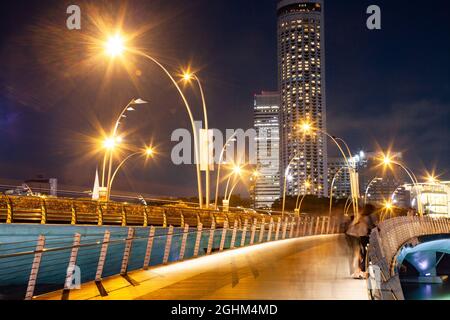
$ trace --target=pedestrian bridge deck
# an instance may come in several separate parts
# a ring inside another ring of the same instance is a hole
[[[107,300],[368,300],[366,281],[354,280],[350,277],[352,252],[343,235],[328,235],[286,240],[244,248],[165,266],[156,267],[147,271],[137,271],[129,273],[128,280],[121,276],[117,276],[106,279],[102,283],[108,294],[102,297],[95,283],[84,284],[81,290],[72,290],[69,295],[63,295],[62,291],[52,293],[35,298],[45,300],[55,300],[65,298],[76,300],[102,299]]]

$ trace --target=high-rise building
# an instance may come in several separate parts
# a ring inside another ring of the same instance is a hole
[[[279,94],[274,92],[263,92],[255,96],[254,103],[254,125],[257,132],[257,168],[258,174],[254,186],[254,199],[256,208],[260,208],[271,207],[275,200],[279,198],[280,194],[280,179],[279,156]]]
[[[341,158],[328,158],[328,180],[329,188],[333,187],[333,197],[337,199],[346,199],[351,196],[350,172],[347,168],[347,164],[344,158],[340,157]],[[334,179],[334,184],[332,183]]]
[[[299,126],[302,121],[306,121],[318,128],[326,131],[325,62],[324,23],[323,0],[278,0],[278,71],[280,99],[280,142],[281,178],[283,182],[287,172],[287,194],[292,195],[309,193],[321,197],[328,197],[327,141],[325,136],[321,134],[304,135],[299,131]],[[305,186],[309,184],[309,189]]]

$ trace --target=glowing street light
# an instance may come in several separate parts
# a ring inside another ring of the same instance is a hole
[[[305,184],[305,192],[300,201],[300,191],[297,198],[296,206],[295,211],[295,213],[298,215],[302,214],[301,213],[302,203],[303,205],[304,199],[305,199],[308,192],[308,189],[310,189],[312,185],[310,181],[306,181]]]
[[[193,74],[188,72],[185,72],[183,75],[183,80],[189,82],[187,81],[191,81],[193,77]]]
[[[105,44],[105,52],[110,56],[114,58],[115,57],[122,55],[125,50],[125,43],[124,39],[120,34],[116,34],[108,38],[108,39]]]
[[[108,189],[108,194],[110,195],[111,194],[112,186],[116,177],[120,170],[125,164],[127,162],[134,157],[140,155],[145,155],[147,159],[152,158],[155,154],[155,150],[151,147],[147,147],[146,149],[142,150],[140,150],[129,155],[118,165],[115,171],[112,176]]]
[[[284,217],[286,202],[286,198],[287,184],[288,180],[290,183],[293,179],[293,177],[289,174],[290,168],[294,161],[298,161],[300,159],[298,156],[298,154],[295,154],[295,155],[291,160],[288,165],[285,171],[284,176],[283,196],[282,207],[282,217]]]
[[[116,121],[114,126],[110,137],[104,141],[104,146],[106,150],[104,157],[103,163],[102,182],[102,189],[106,189],[106,200],[109,201],[110,195],[109,193],[112,170],[113,160],[113,154],[115,149],[117,145],[121,143],[123,139],[118,135],[118,129],[121,121],[128,112],[136,111],[133,106],[141,105],[149,103],[141,98],[136,99],[132,99],[123,109],[119,115]],[[107,180],[105,185],[106,163],[108,159],[109,155],[109,167]]]
[[[393,204],[390,202],[386,202],[384,206],[385,210],[391,211],[393,208]]]
[[[195,161],[197,177],[197,184],[199,203],[199,207],[203,209],[203,198],[202,183],[200,165],[199,160],[200,160],[197,129],[192,111],[189,103],[185,95],[180,87],[178,83],[172,75],[165,66],[161,64],[158,60],[142,51],[134,49],[125,48],[129,52],[141,57],[145,58],[153,63],[159,67],[163,72],[170,80],[176,89],[180,96],[183,102],[189,117],[191,123],[193,135],[194,145],[194,149]],[[202,93],[202,98],[204,98],[203,91]],[[120,41],[116,41],[116,43],[121,43]],[[112,45],[114,42],[112,40]],[[118,47],[120,48],[120,44]]]
[[[206,144],[205,149],[207,160],[206,158],[205,177],[206,178],[205,189],[206,205],[208,209],[210,205],[210,149],[209,128],[208,113],[207,108],[206,99],[202,84],[200,80],[195,73],[189,71],[185,71],[182,77],[185,82],[191,82],[193,79],[197,84],[200,92],[202,103],[204,119],[205,130],[206,134]],[[216,198],[215,207],[217,207],[217,196]]]
[[[229,203],[232,193],[236,187],[240,180],[241,174],[242,176],[243,171],[242,167],[239,165],[234,165],[232,169],[232,173],[230,174],[228,178],[224,196],[224,201],[226,201],[226,203]],[[236,181],[230,191],[230,185],[232,178]]]
[[[112,150],[116,147],[117,143],[116,145],[116,139],[112,138],[107,138],[103,143],[103,147],[107,150]]]
[[[214,209],[217,210],[218,208],[218,202],[220,183],[221,169],[223,162],[223,158],[226,150],[229,144],[234,140],[236,135],[238,135],[236,131],[234,134],[230,136],[224,145],[222,149],[219,157],[218,166],[216,177],[216,181],[215,200],[215,204]]]
[[[433,184],[435,184],[439,182],[437,177],[433,176],[434,175],[429,175],[427,179],[428,183]]]
[[[399,167],[404,170],[411,180],[417,192],[417,197],[418,211],[420,216],[423,216],[423,209],[421,201],[421,198],[418,180],[414,173],[411,170],[401,163],[397,161],[392,157],[388,154],[385,154],[381,159],[381,164],[385,166],[391,168],[393,164]]]
[[[328,137],[335,143],[342,155],[350,172],[350,181],[352,193],[352,201],[355,214],[355,222],[359,220],[359,207],[358,202],[359,194],[359,190],[356,171],[354,164],[350,159],[353,156],[351,156],[349,148],[347,144],[343,139],[335,137],[331,135],[326,131],[316,127],[314,127],[312,123],[308,121],[301,122],[299,127],[301,132],[306,135],[310,135],[314,132],[318,132]],[[346,147],[349,154],[347,156],[342,147],[338,141],[341,141]]]

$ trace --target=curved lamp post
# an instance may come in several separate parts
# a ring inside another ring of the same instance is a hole
[[[110,137],[104,142],[105,150],[105,154],[103,162],[102,183],[102,187],[105,187],[105,178],[106,164],[109,155],[109,162],[108,177],[106,183],[107,193],[106,197],[108,202],[110,198],[110,192],[111,176],[113,161],[113,154],[116,147],[120,142],[118,135],[118,128],[122,119],[126,117],[126,112],[136,111],[132,106],[135,105],[145,104],[149,103],[139,98],[137,99],[132,99],[123,109],[120,114],[116,121]]]
[[[381,181],[384,179],[382,178],[376,177],[372,179],[369,183],[365,191],[364,202],[364,206],[368,205],[367,204],[368,197],[369,191],[372,186],[375,182]]]
[[[301,214],[301,210],[303,202],[306,197],[308,192],[307,192],[310,187],[311,187],[311,184],[308,180],[305,184],[305,192],[300,201],[300,191],[298,194],[296,204],[295,212],[299,215]]]
[[[290,167],[294,161],[298,161],[300,158],[298,157],[298,153],[296,153],[289,163],[284,173],[284,182],[283,193],[282,212],[282,217],[284,217],[286,201],[286,196],[287,182],[288,174],[289,176]]]
[[[334,185],[341,172],[346,169],[348,170],[348,167],[341,167],[335,174],[332,181],[331,185],[330,194],[330,198],[329,213],[329,217],[331,217],[332,208],[333,200],[334,189]]]
[[[310,134],[313,132],[318,132],[330,138],[335,144],[338,148],[344,159],[348,168],[350,168],[351,174],[350,173],[351,178],[350,180],[351,184],[353,203],[355,213],[356,217],[355,221],[358,221],[359,217],[359,212],[357,191],[357,183],[356,178],[354,173],[355,169],[351,165],[350,161],[348,157],[339,143],[337,139],[344,141],[345,145],[348,147],[344,140],[334,137],[324,130],[317,128],[313,127],[309,122],[303,122],[300,127],[301,131],[305,134]]]
[[[206,150],[205,151],[207,155],[207,159],[205,171],[206,173],[206,187],[205,185],[206,208],[208,209],[210,205],[210,160],[211,162],[210,155],[209,125],[206,101],[204,92],[203,87],[200,80],[196,74],[187,72],[183,76],[184,81],[189,81],[192,79],[194,79],[198,85],[201,96],[203,110],[204,118],[205,131],[207,135],[206,140]]]
[[[126,162],[135,157],[139,155],[146,155],[147,157],[151,157],[154,155],[154,151],[152,148],[148,148],[144,151],[139,151],[131,154],[126,157],[117,167],[115,171],[112,176],[110,183],[110,188],[109,192],[111,192],[113,183],[114,183],[116,177],[120,170],[125,164]]]
[[[394,160],[390,157],[388,156],[384,156],[383,162],[384,166],[388,167],[392,164],[398,166],[405,171],[411,180],[416,190],[417,194],[417,201],[419,214],[422,218],[423,214],[423,210],[421,198],[421,193],[419,189],[417,177],[415,175],[411,170],[404,165],[399,162]]]
[[[237,134],[237,132],[235,132],[227,141],[224,145],[221,151],[218,164],[218,168],[216,180],[215,202],[215,210],[219,209],[218,208],[218,200],[219,194],[220,180],[221,168],[224,154],[228,146],[228,145],[234,138]]]
[[[146,58],[160,68],[163,72],[170,80],[175,87],[181,98],[186,108],[192,127],[194,142],[194,150],[196,166],[197,180],[199,203],[200,208],[203,208],[203,197],[201,175],[200,169],[199,158],[198,137],[194,118],[188,101],[186,97],[180,87],[178,83],[167,69],[160,62],[150,55],[138,50],[126,48],[124,39],[119,35],[121,34],[117,34],[109,39],[105,44],[105,49],[106,53],[113,57],[120,56],[123,52],[127,51],[139,56]]]

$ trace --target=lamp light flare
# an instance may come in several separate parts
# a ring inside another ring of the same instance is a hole
[[[233,173],[236,175],[241,175],[242,171],[242,168],[238,166],[235,166],[233,169]]]
[[[125,50],[125,45],[123,37],[119,34],[110,37],[107,41],[105,45],[105,50],[108,55],[112,57],[116,57],[122,55]]]
[[[191,81],[193,77],[193,74],[189,72],[185,72],[183,75],[183,80],[186,81]]]
[[[152,157],[154,154],[154,149],[152,147],[148,147],[150,148],[147,148],[145,152],[148,157]]]
[[[393,204],[390,202],[386,202],[385,205],[385,209],[388,210],[392,210],[393,208]]]
[[[107,139],[103,142],[103,144],[104,148],[110,150],[114,149],[116,145],[116,140],[113,138],[109,138]]]
[[[384,156],[383,160],[383,164],[387,166],[391,165],[392,163],[392,159],[388,156]]]
[[[308,122],[303,122],[300,126],[302,132],[305,133],[310,133],[313,129],[312,125]]]

